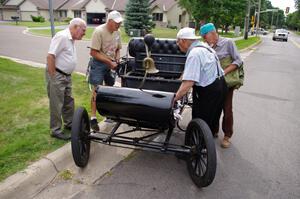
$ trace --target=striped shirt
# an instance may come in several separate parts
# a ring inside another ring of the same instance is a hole
[[[207,86],[214,82],[217,77],[219,76],[223,76],[224,72],[217,60],[216,58],[215,51],[206,44],[203,44],[205,43],[198,41],[196,41],[192,43],[187,52],[187,57],[183,74],[183,80],[189,80],[194,81],[196,86],[206,87]],[[197,47],[195,46],[200,46],[199,45],[207,47],[205,48],[201,47]],[[215,53],[212,53],[207,49],[211,49],[210,50]]]

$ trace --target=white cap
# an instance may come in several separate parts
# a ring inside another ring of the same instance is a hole
[[[123,19],[121,15],[118,11],[112,11],[108,14],[107,21],[111,19],[115,21],[116,23],[120,23],[124,20]]]
[[[195,33],[195,29],[187,27],[180,29],[178,33],[177,34],[177,39],[189,39],[193,40],[201,38],[199,37],[201,36],[196,36]]]

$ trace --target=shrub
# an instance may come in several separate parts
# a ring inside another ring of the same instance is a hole
[[[68,17],[64,19],[64,22],[68,23],[74,18]]]
[[[30,15],[32,19],[33,22],[45,22],[45,18],[41,16],[36,16]]]

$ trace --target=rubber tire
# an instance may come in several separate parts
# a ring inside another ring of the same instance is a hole
[[[206,149],[206,170],[202,173],[204,174],[197,175],[196,170],[200,167],[193,168],[193,159],[198,158],[202,156],[201,154],[194,154],[196,155],[191,154],[187,159],[187,165],[188,171],[192,180],[195,184],[196,186],[201,187],[206,187],[210,185],[213,181],[215,177],[217,161],[216,156],[216,151],[212,133],[206,122],[201,119],[197,118],[191,121],[188,125],[186,132],[185,141],[185,145],[189,146],[196,145],[192,144],[191,136],[195,133],[199,135],[197,141],[198,139],[198,144],[197,146],[201,147],[200,150],[207,148]],[[200,138],[202,138],[203,144],[200,144],[199,145]],[[200,145],[204,146],[202,148]]]
[[[90,139],[89,141],[88,136],[90,133],[90,126],[89,117],[87,112],[85,108],[81,107],[79,107],[75,112],[73,117],[72,126],[71,140],[71,144],[73,159],[75,163],[78,167],[85,167],[87,164],[89,159],[90,149]]]

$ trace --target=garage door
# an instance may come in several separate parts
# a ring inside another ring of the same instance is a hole
[[[102,24],[106,22],[105,19],[106,16],[105,13],[87,13],[87,23],[90,24]]]

